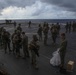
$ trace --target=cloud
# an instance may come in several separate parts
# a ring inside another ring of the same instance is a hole
[[[76,18],[75,15],[76,15],[75,12],[64,10],[60,7],[58,7],[54,5],[50,4],[49,6],[47,3],[43,3],[39,1],[36,1],[35,3],[29,6],[23,7],[11,6],[4,8],[1,12],[0,19],[61,19],[61,18],[63,19],[67,19],[72,18],[70,19],[74,18],[72,19]]]
[[[40,1],[45,3],[52,4],[58,6],[63,8],[61,9],[65,9],[69,11],[74,11],[75,13],[76,9],[76,0],[0,0],[0,9],[6,8],[10,6],[23,7],[27,6],[31,6],[33,4],[37,1]]]
[[[48,1],[44,0],[39,0],[41,1],[37,0],[39,1],[33,0],[31,0],[29,4],[29,0],[23,1],[24,0],[19,0],[19,3],[18,0],[5,0],[7,1],[1,0],[3,1],[0,0],[0,4],[3,3],[6,5],[2,5],[0,6],[5,6],[7,7],[2,8],[0,12],[1,12],[0,15],[0,19],[70,19],[68,18],[72,19],[76,19],[75,15],[76,15],[75,11],[74,13],[75,9],[71,8],[73,7],[68,5],[70,4],[67,5],[67,0],[66,2],[66,6],[64,6],[65,2],[65,0],[64,1],[62,0],[63,1],[59,0],[46,0]]]
[[[10,6],[22,7],[29,6],[35,3],[35,0],[0,0],[0,9],[6,8]]]
[[[11,6],[3,9],[1,12],[0,18],[3,19],[7,18],[8,19],[15,19],[13,18],[18,19],[24,19],[33,18],[32,15],[36,13],[35,12],[39,11],[37,10],[41,8],[40,7],[39,2],[35,2],[33,5],[24,7]]]
[[[61,7],[63,8],[61,9],[65,9],[69,11],[76,11],[76,0],[41,0],[41,1],[46,3],[55,5]]]

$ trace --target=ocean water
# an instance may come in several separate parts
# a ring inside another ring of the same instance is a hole
[[[23,23],[31,21],[33,23],[45,23],[43,22],[52,23],[58,23],[56,22],[63,23],[76,21],[76,19],[11,19],[13,23],[15,21],[18,23]],[[5,23],[5,20],[0,20],[0,23]]]

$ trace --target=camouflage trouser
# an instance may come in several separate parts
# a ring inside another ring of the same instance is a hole
[[[31,62],[35,67],[36,63],[36,55],[34,51],[32,49],[31,52]]]
[[[61,54],[63,53],[60,53],[61,65],[64,66],[64,65],[65,53]]]
[[[23,46],[23,49],[24,57],[27,57],[25,56],[29,57],[29,55],[28,46]]]
[[[18,44],[16,44],[16,55],[19,56],[20,56],[20,45]]]
[[[6,54],[7,48],[8,48],[10,53],[11,49],[10,48],[10,42],[4,42],[4,50]]]

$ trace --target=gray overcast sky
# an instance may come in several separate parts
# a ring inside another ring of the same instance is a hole
[[[0,19],[76,19],[76,15],[75,17],[76,13],[76,0],[0,0]]]

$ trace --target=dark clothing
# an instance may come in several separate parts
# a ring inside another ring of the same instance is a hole
[[[39,36],[39,40],[42,40],[42,27],[39,27],[39,28],[37,32]]]
[[[72,26],[73,30],[73,33],[76,29],[76,23],[74,22]]]
[[[3,35],[3,39],[4,43],[9,42],[10,42],[10,33],[8,32],[4,32]]]
[[[6,43],[4,45],[5,54],[8,47],[10,53],[11,50],[10,49],[10,42]]]
[[[69,24],[69,34],[71,31],[71,24]]]
[[[52,34],[52,39],[55,44],[56,42],[57,34]]]
[[[67,34],[69,28],[69,24],[67,23],[65,27],[66,31]]]
[[[56,43],[57,33],[58,35],[57,31],[57,28],[52,28],[51,30],[53,42]]]
[[[30,28],[31,22],[30,20],[28,24],[29,24],[28,28],[29,26]]]
[[[8,32],[4,32],[3,35],[3,43],[5,52],[5,54],[8,46],[9,52],[11,51],[10,48],[10,40],[11,42],[10,37],[10,33]]]
[[[44,27],[43,31],[44,35],[44,45],[48,44],[47,43],[48,35],[48,27]]]

